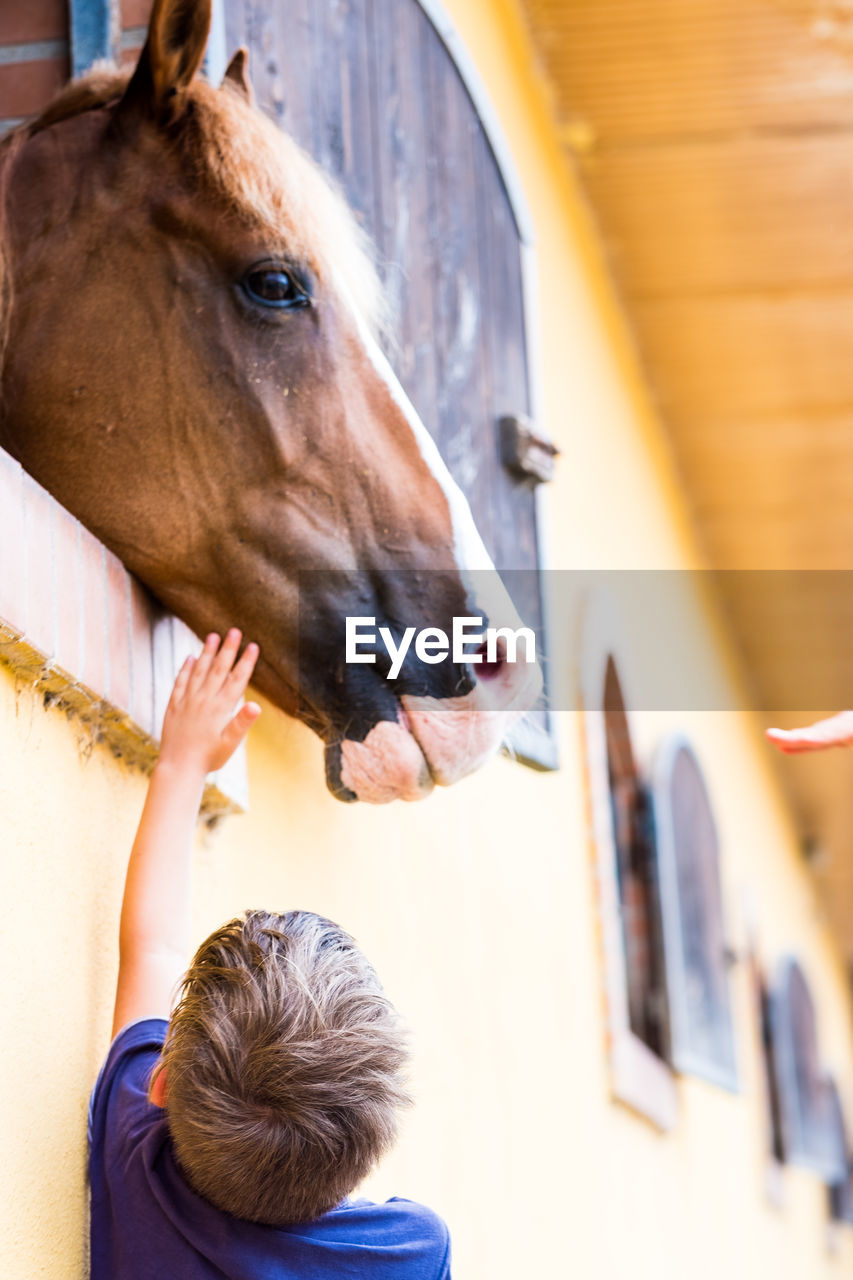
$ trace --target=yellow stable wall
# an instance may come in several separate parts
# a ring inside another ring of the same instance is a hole
[[[688,1077],[678,1081],[679,1123],[666,1137],[609,1097],[596,891],[591,869],[581,718],[560,715],[562,768],[545,776],[503,759],[417,807],[343,807],[324,791],[319,744],[300,726],[267,707],[248,744],[252,812],[199,833],[195,859],[195,924],[198,937],[245,906],[308,907],[337,918],[360,939],[413,1030],[415,1107],[401,1141],[366,1190],[425,1199],[446,1216],[453,1230],[456,1280],[635,1276],[669,1280],[767,1276],[798,1280],[849,1274],[853,1251],[848,1229],[829,1245],[824,1188],[808,1172],[785,1170],[780,1205],[768,1200],[758,1046],[746,967],[735,965],[732,980],[742,1092],[734,1096]],[[0,1272],[4,1280],[81,1280],[85,1273],[85,1119],[88,1094],[107,1046],[115,974],[117,923],[125,863],[144,793],[145,780],[87,739],[81,727],[0,669],[0,829],[2,833],[3,1111],[4,1157],[0,1165]],[[699,563],[685,506],[585,209],[555,141],[545,94],[514,8],[497,0],[449,0],[447,6],[492,98],[526,190],[538,241],[540,356],[546,424],[564,452],[548,505],[551,562],[556,566],[689,567]],[[637,749],[645,754],[673,723],[689,733],[705,768],[721,831],[724,893],[732,935],[742,943],[744,898],[755,900],[765,961],[793,950],[806,968],[817,1004],[823,1057],[846,1090],[853,1084],[853,1055],[845,974],[821,919],[758,728],[749,713],[637,717]],[[737,685],[726,642],[709,602],[698,602],[694,616],[711,678]],[[554,659],[571,667],[569,647]]]

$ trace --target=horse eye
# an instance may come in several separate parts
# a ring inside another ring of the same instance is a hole
[[[243,286],[246,292],[252,300],[267,306],[281,309],[305,305],[309,301],[307,293],[296,281],[290,272],[279,266],[254,268],[244,276]]]

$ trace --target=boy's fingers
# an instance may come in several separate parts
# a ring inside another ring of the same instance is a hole
[[[222,744],[227,753],[226,759],[234,752],[246,736],[249,730],[261,713],[261,707],[256,703],[250,702],[245,704],[229,722],[222,734]]]
[[[176,703],[181,700],[189,682],[195,661],[194,656],[188,656],[184,661],[175,680],[171,696],[171,702]]]
[[[247,687],[259,655],[259,646],[253,642],[247,645],[239,660],[234,666],[227,677],[228,692],[229,698],[233,696],[235,700],[241,696]]]
[[[197,689],[203,682],[214,658],[219,644],[219,636],[215,633],[210,633],[206,638],[204,645],[194,664],[191,684],[193,689]]]
[[[233,665],[242,638],[240,630],[236,628],[231,628],[226,635],[221,647],[213,660],[211,667],[211,675],[221,684],[227,679]]]

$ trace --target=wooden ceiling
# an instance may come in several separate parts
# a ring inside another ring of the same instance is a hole
[[[853,0],[521,0],[553,94],[561,139],[595,210],[607,255],[679,465],[710,566],[730,570],[774,570],[758,588],[754,575],[724,574],[723,593],[764,721],[801,723],[807,710],[853,705]],[[794,805],[826,910],[853,964],[853,752],[776,761]],[[767,709],[795,708],[787,717]]]

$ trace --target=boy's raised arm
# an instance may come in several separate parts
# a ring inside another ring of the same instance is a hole
[[[169,1017],[174,988],[186,968],[190,941],[189,913],[191,855],[194,831],[206,775],[224,766],[261,712],[257,703],[247,703],[234,715],[235,707],[245,691],[258,657],[258,646],[249,643],[238,660],[241,632],[232,629],[220,645],[219,635],[209,635],[198,659],[188,658],[177,677],[164,720],[160,756],[152,776],[128,866],[120,923],[119,965],[112,1036],[133,1020],[145,1017]]]

